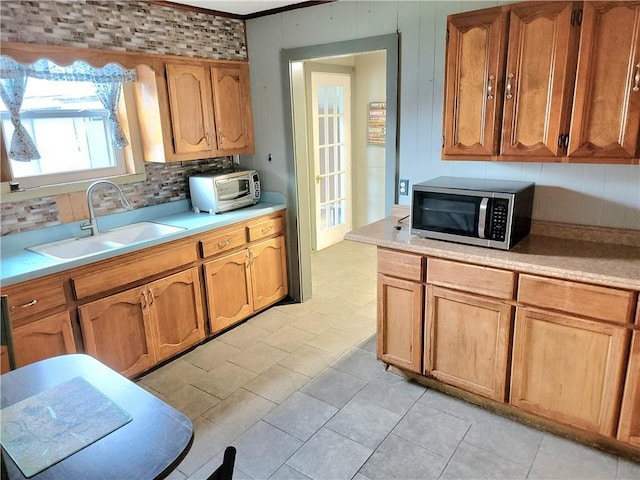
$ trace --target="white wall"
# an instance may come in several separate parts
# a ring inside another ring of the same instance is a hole
[[[456,162],[440,160],[446,18],[447,14],[493,6],[504,2],[492,1],[339,1],[291,11],[246,21],[256,140],[256,154],[242,161],[261,172],[265,189],[286,192],[286,183],[290,177],[286,171],[282,80],[280,72],[280,50],[400,32],[399,177],[410,179],[411,184],[440,175],[466,176],[535,181],[537,185],[534,218],[561,222],[640,229],[640,168],[636,166],[612,165],[576,165],[532,163]],[[400,203],[408,206],[411,197],[400,197]],[[273,162],[267,162],[267,153],[273,153]],[[394,189],[395,185],[386,185],[386,189]]]
[[[354,206],[353,227],[357,228],[381,219],[385,217],[384,192],[385,146],[372,146],[367,144],[368,114],[368,105],[372,102],[386,101],[386,55],[384,51],[359,55],[355,57],[355,104],[353,137],[353,200]]]

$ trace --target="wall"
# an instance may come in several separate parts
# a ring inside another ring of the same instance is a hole
[[[640,169],[636,166],[612,165],[576,165],[529,163],[455,162],[440,161],[446,20],[447,14],[493,6],[503,2],[491,1],[338,1],[246,21],[249,49],[256,143],[256,153],[247,163],[261,172],[270,189],[286,191],[286,173],[282,79],[280,72],[280,50],[400,32],[399,177],[410,179],[410,184],[441,175],[465,176],[535,181],[538,186],[534,208],[534,219],[624,228],[640,229]],[[408,205],[411,197],[399,197],[400,204]],[[273,162],[267,162],[267,153],[273,153]],[[386,189],[393,189],[395,185],[386,185]]]
[[[0,40],[12,41],[165,54],[218,59],[243,60],[247,58],[244,21],[151,4],[144,2],[108,1],[99,2],[86,0],[64,1],[26,1],[4,0],[0,3]],[[227,168],[229,164],[226,159],[213,159],[203,161],[162,164],[146,164],[147,181],[124,185],[122,189],[134,208],[183,199],[188,196],[187,176],[196,173]],[[7,203],[5,197],[0,208],[1,235],[59,224],[60,219],[55,197],[46,197],[27,201]],[[98,214],[114,211],[120,205],[109,192],[96,201]]]
[[[354,190],[353,194],[354,208],[353,227],[357,228],[381,219],[385,217],[384,198],[384,184],[385,150],[383,146],[372,146],[367,144],[368,112],[368,105],[372,102],[386,101],[386,73],[385,68],[386,56],[384,51],[355,56],[355,123],[353,144],[354,148]]]

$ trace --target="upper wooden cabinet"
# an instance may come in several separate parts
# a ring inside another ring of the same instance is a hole
[[[443,159],[621,163],[638,163],[638,138],[640,131],[640,89],[635,87],[640,78],[640,2],[527,2],[448,16],[443,139]]]
[[[250,152],[254,150],[253,126],[248,65],[244,63],[226,66],[212,67],[210,70],[213,89],[213,102],[216,126],[218,152],[227,155]]]
[[[502,88],[504,76],[504,55],[506,44],[507,12],[499,7],[480,11],[450,16],[448,20],[448,38],[445,74],[445,86],[443,155],[468,155],[479,156],[496,155],[499,144],[502,98],[497,91]]]
[[[610,157],[629,158],[638,157],[640,126],[640,2],[589,1],[583,3],[580,49],[578,60],[575,95],[569,141],[569,156],[603,159]]]
[[[167,162],[191,160],[254,152],[253,123],[248,66],[246,62],[193,59],[188,60],[155,58],[153,62],[153,70],[143,66],[137,68],[138,80],[135,91],[140,127],[141,142],[145,161],[156,162]]]
[[[205,66],[193,65],[180,65],[166,64],[166,72],[175,154],[203,153],[207,155],[213,155],[215,151],[215,140],[212,136],[214,129],[214,124],[210,100],[211,96]]]

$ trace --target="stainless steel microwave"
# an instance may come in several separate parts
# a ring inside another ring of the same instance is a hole
[[[530,231],[534,192],[534,184],[528,182],[450,177],[440,177],[413,185],[411,212],[411,233],[422,237],[507,250],[528,235]]]
[[[260,180],[258,174],[254,169],[216,175],[202,174],[189,177],[189,187],[193,210],[197,213],[204,212],[214,214],[236,209],[255,204],[259,201],[261,194]]]

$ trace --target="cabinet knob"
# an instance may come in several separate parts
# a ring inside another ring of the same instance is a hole
[[[509,73],[506,88],[506,98],[509,99],[513,98],[512,89],[512,81],[514,77],[514,73]]]
[[[490,75],[488,78],[487,93],[487,98],[488,100],[492,100],[494,98],[493,91],[493,87],[492,83],[495,78],[495,76],[494,75]]]
[[[640,63],[639,63],[637,64],[636,65],[636,71],[634,77],[634,86],[632,90],[636,92],[640,91]]]

